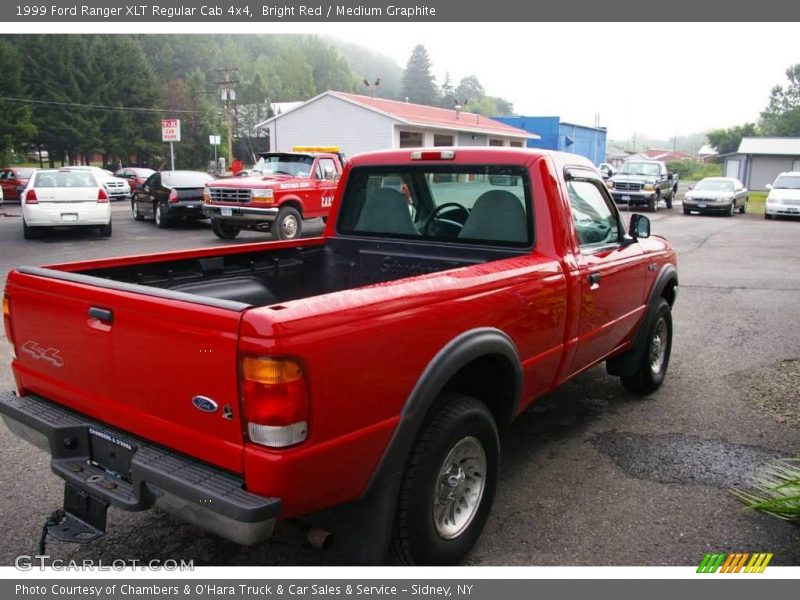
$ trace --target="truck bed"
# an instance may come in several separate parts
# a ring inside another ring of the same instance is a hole
[[[524,253],[516,250],[485,248],[455,248],[433,243],[425,245],[409,242],[329,238],[324,244],[277,248],[250,250],[243,246],[241,252],[185,258],[146,260],[116,266],[80,267],[73,271],[70,265],[62,265],[53,269],[21,268],[21,272],[80,282],[107,288],[190,301],[234,310],[273,305],[314,296],[507,258]]]

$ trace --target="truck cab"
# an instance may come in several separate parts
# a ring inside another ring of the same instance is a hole
[[[223,179],[208,183],[204,195],[204,214],[211,219],[212,231],[221,239],[234,239],[242,229],[271,232],[275,240],[297,239],[301,236],[304,219],[319,218],[327,219],[333,200],[335,190],[342,171],[341,155],[336,147],[297,147],[291,152],[269,152],[260,154],[260,158],[247,176]]]

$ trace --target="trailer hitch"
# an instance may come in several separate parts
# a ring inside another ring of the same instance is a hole
[[[108,503],[85,492],[67,483],[64,492],[64,508],[54,511],[43,525],[42,532],[39,542],[39,555],[44,555],[47,534],[60,541],[76,543],[89,543],[103,536],[105,532]]]

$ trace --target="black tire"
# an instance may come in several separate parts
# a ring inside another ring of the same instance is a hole
[[[661,297],[654,317],[648,328],[645,338],[645,348],[643,348],[641,360],[636,374],[630,377],[621,377],[622,385],[628,390],[637,394],[649,394],[656,390],[662,383],[665,377],[670,358],[673,332],[670,304]],[[655,340],[657,333],[661,339],[658,346],[659,351],[663,348],[663,356],[657,367],[654,360]]]
[[[732,201],[728,213],[726,213],[726,216],[731,217],[735,216],[736,210],[736,206],[735,201],[736,200]]]
[[[211,228],[214,234],[221,239],[233,239],[237,237],[240,231],[240,228],[226,223],[218,219],[211,219]]]
[[[167,228],[170,224],[170,218],[166,215],[162,204],[157,202],[154,207],[154,217],[155,225],[159,228]]]
[[[99,235],[102,237],[111,237],[112,233],[112,224],[110,221],[109,224],[104,226],[99,227]]]
[[[765,219],[770,220],[773,218],[773,215],[766,213],[764,214],[765,218]]]
[[[651,197],[648,201],[648,207],[649,211],[654,213],[657,212],[660,199],[660,194],[657,193],[654,197]]]
[[[671,193],[665,200],[667,209],[672,209],[676,193],[676,190],[673,189]]]
[[[23,237],[25,240],[38,239],[40,236],[40,231],[38,228],[29,226],[23,221]]]
[[[690,215],[690,211],[689,209],[684,207],[683,210],[683,214],[686,215]]]
[[[144,220],[144,216],[140,213],[138,207],[138,203],[134,200],[132,200],[131,205],[132,213],[134,220],[138,221],[142,221]]]
[[[279,211],[276,219],[273,223],[271,227],[273,238],[282,240],[299,239],[302,233],[302,219],[299,212],[294,208],[290,206],[282,206]]]
[[[474,398],[458,395],[450,395],[441,400],[426,419],[417,437],[404,472],[395,516],[389,555],[395,563],[418,565],[448,565],[457,563],[474,545],[481,533],[490,512],[495,493],[499,463],[499,439],[494,418],[485,404]],[[461,461],[450,463],[452,488],[445,481],[445,470],[458,447],[467,453]],[[437,522],[436,507],[440,510],[439,515],[462,515],[461,508],[466,507],[462,523]],[[481,457],[478,449],[483,449],[484,477],[477,477]],[[444,491],[454,495],[442,503],[434,502]],[[472,510],[467,503],[470,493],[474,502]],[[449,526],[452,536],[441,533]],[[482,490],[474,489],[483,482]]]
[[[749,198],[746,198],[745,201],[741,207],[740,206],[739,213],[742,214],[746,214],[747,210],[748,202]]]

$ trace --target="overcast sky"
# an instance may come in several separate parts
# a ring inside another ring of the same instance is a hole
[[[557,115],[568,121],[591,125],[599,112],[601,125],[608,127],[610,139],[628,139],[635,133],[664,138],[756,121],[766,105],[773,85],[785,83],[785,68],[800,61],[797,24],[576,24],[455,24],[446,26],[425,24],[403,27],[375,24],[340,36],[345,39],[372,47],[395,59],[404,67],[413,47],[420,42],[427,47],[438,83],[442,82],[448,70],[454,83],[464,76],[475,74],[489,93],[512,100],[516,113],[531,115]]]
[[[311,33],[336,36],[383,53],[404,67],[413,47],[420,42],[428,49],[438,84],[449,70],[453,83],[465,76],[475,74],[489,93],[512,101],[518,114],[559,116],[564,120],[592,126],[597,113],[612,139],[627,140],[634,134],[664,138],[757,121],[774,85],[784,83],[786,67],[800,62],[797,23],[741,24],[626,23],[622,24],[480,23],[356,23],[209,23],[174,23],[136,24],[135,30],[156,33]],[[19,33],[35,32],[50,33],[63,32],[60,24],[3,24],[0,31]],[[108,33],[106,23],[70,24],[70,32]]]

